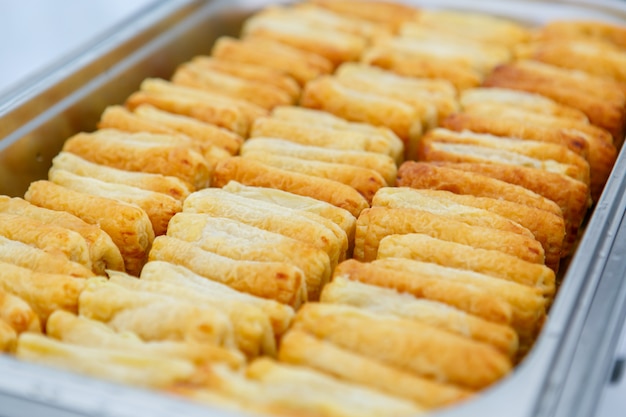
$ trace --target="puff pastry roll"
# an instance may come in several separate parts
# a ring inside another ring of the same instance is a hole
[[[612,134],[615,141],[621,141],[626,112],[624,92],[618,83],[579,71],[566,69],[530,60],[522,60],[496,68],[484,81],[484,86],[509,88],[537,93],[547,96],[557,102],[580,110],[587,115],[591,123],[607,130]]]
[[[535,238],[539,241],[544,249],[546,265],[557,272],[562,253],[563,243],[565,235],[565,222],[562,216],[556,215],[537,208],[500,199],[484,197],[477,197],[465,194],[456,194],[448,191],[410,188],[406,187],[390,187],[380,190],[377,196],[377,201],[391,200],[395,206],[410,208],[411,203],[418,202],[426,198],[445,206],[451,203],[485,210],[509,219],[530,231]]]
[[[330,73],[334,70],[332,62],[322,56],[299,49],[291,46],[267,39],[261,39],[257,37],[238,39],[226,36],[216,39],[210,55],[219,60],[262,66],[282,72],[292,77],[302,86],[307,82],[321,75]],[[266,59],[271,56],[271,60]]]
[[[536,288],[549,300],[553,298],[556,290],[555,277],[555,272],[546,266],[525,261],[500,251],[478,248],[463,244],[439,239],[420,233],[393,235],[386,236],[381,241],[376,259],[391,258],[405,258],[438,264],[444,266],[473,271]]]
[[[0,288],[0,321],[9,326],[14,330],[15,334],[19,334],[26,332],[40,333],[42,330],[41,322],[38,316],[27,302],[21,298]]]
[[[274,188],[300,195],[306,196],[326,202],[350,212],[353,216],[357,217],[361,211],[369,205],[366,199],[352,187],[336,181],[273,167],[257,161],[240,157],[233,157],[219,163],[214,171],[213,182],[214,186],[221,187],[232,181],[236,181],[246,185],[259,187]]]
[[[387,364],[439,382],[450,383],[470,389],[480,389],[490,385],[509,373],[512,366],[508,357],[492,347],[433,327],[412,321],[381,314],[375,314],[354,307],[330,304],[309,303],[297,312],[294,329],[301,330],[346,349],[372,358]]]
[[[72,277],[68,275],[43,273],[37,272],[5,262],[0,262],[0,289],[22,299],[30,306],[37,316],[41,324],[45,325],[46,320],[52,312],[59,309],[76,312],[78,308],[78,298],[85,286],[85,279]],[[29,318],[26,325],[29,330],[36,328],[35,319]]]
[[[177,141],[175,137],[144,133],[126,133],[115,130],[104,129],[91,133],[79,133],[68,139],[64,144],[63,151],[75,154],[91,162],[119,169],[137,172],[145,172],[177,177],[189,184],[194,189],[207,187],[210,183],[211,167],[204,156],[184,143]]]
[[[540,40],[565,38],[598,40],[607,42],[619,47],[626,47],[626,32],[622,26],[600,21],[579,19],[567,20],[560,20],[556,19],[545,24],[537,34]]]
[[[189,186],[183,181],[176,177],[150,173],[126,171],[104,165],[95,164],[74,154],[67,152],[60,152],[52,161],[52,170],[64,170],[80,176],[92,178],[110,183],[121,184],[168,195],[180,201],[184,200],[191,191]]]
[[[394,186],[397,173],[397,167],[393,159],[389,156],[374,152],[346,150],[327,148],[319,146],[307,145],[302,145],[288,140],[259,137],[249,139],[242,147],[240,154],[245,157],[247,153],[260,152],[267,152],[276,155],[282,155],[300,159],[350,165],[352,166],[371,169],[379,173],[383,178],[387,185]]]
[[[262,137],[287,140],[298,144],[316,146],[333,149],[348,150],[357,150],[380,153],[391,156],[396,161],[401,160],[403,149],[402,142],[396,137],[391,137],[380,132],[370,131],[361,131],[346,129],[336,129],[335,126],[330,126],[313,122],[290,119],[285,119],[278,117],[258,118],[252,126],[250,138]]]
[[[271,262],[240,260],[233,259],[207,251],[189,242],[164,235],[156,238],[150,251],[149,260],[161,260],[183,266],[208,279],[223,283],[237,290],[297,307],[307,299],[305,278],[302,270],[291,264],[284,262]]]
[[[39,272],[64,274],[76,277],[88,277],[96,275],[92,270],[83,265],[69,260],[67,257],[49,252],[22,242],[5,238],[0,236],[0,261],[10,263]]]
[[[88,279],[79,299],[79,315],[105,323],[118,332],[130,331],[136,334],[145,341],[167,340],[206,343],[232,348],[236,347],[233,325],[226,313],[215,307],[208,305],[199,306],[195,304],[185,302],[171,296],[129,289],[100,277]]]
[[[367,42],[365,36],[344,31],[329,23],[325,20],[309,18],[305,9],[296,9],[276,6],[266,8],[254,14],[244,22],[241,32],[243,38],[251,37],[271,40],[324,57],[335,66],[346,61],[353,61],[358,59],[366,46]]]
[[[278,155],[265,151],[258,152],[248,152],[243,156],[244,160],[253,160],[280,169],[337,181],[353,188],[357,191],[370,203],[376,192],[379,189],[388,185],[380,174],[372,169],[337,163],[312,160],[304,160],[294,157],[282,155]]]
[[[64,343],[42,335],[30,334],[24,334],[19,337],[15,354],[17,358],[29,362],[49,366],[115,382],[148,388],[162,388],[178,382],[183,382],[192,377],[195,371],[195,367],[191,362],[176,358],[165,358],[161,355],[148,354],[144,352],[134,352],[129,350],[88,347]]]
[[[170,221],[167,232],[167,236],[191,242],[204,250],[237,260],[282,262],[293,264],[303,271],[306,279],[307,295],[307,300],[317,300],[321,289],[330,278],[331,270],[329,257],[325,252],[306,243],[275,233],[232,220],[224,218],[213,217],[207,214],[191,213],[186,212],[175,215]]]
[[[20,198],[10,198],[6,196],[0,196],[0,212],[17,214],[33,218],[44,223],[57,225],[74,231],[80,234],[87,242],[93,271],[97,274],[103,274],[105,269],[124,270],[124,261],[119,250],[108,234],[97,224],[91,224],[63,209],[56,210],[38,206]]]
[[[505,231],[479,226],[473,226],[448,217],[416,209],[403,208],[373,207],[364,211],[357,220],[355,240],[354,258],[361,261],[370,261],[376,258],[380,241],[386,236],[396,234],[423,233],[433,237],[486,249],[498,250],[531,262],[544,264],[544,250],[540,243],[533,238],[509,231]]]
[[[433,326],[449,332],[491,345],[511,358],[515,357],[518,347],[518,336],[512,327],[487,321],[445,304],[425,299],[420,299],[405,293],[400,293],[392,289],[362,283],[350,280],[346,276],[336,275],[331,283],[325,286],[320,302],[349,305],[375,313],[387,314]]]
[[[200,66],[196,65],[192,61],[184,63],[178,67],[172,77],[172,81],[176,84],[201,90],[223,94],[234,98],[248,101],[269,110],[276,106],[292,104],[294,100],[287,93],[273,86],[257,82],[244,79]]]
[[[409,187],[421,189],[429,189],[449,191],[458,194],[468,194],[480,197],[488,197],[510,201],[531,206],[561,216],[563,215],[561,208],[553,201],[546,198],[521,186],[512,184],[482,175],[460,171],[451,167],[439,166],[431,163],[408,161],[399,166],[397,185],[401,187]]]
[[[177,286],[191,289],[200,294],[217,297],[222,300],[226,300],[230,299],[259,307],[263,311],[267,314],[269,318],[276,336],[279,337],[287,330],[295,313],[291,307],[273,300],[257,297],[243,292],[237,291],[223,284],[209,280],[183,267],[166,262],[160,261],[151,261],[146,264],[141,274],[141,279],[147,281],[167,282]]]
[[[104,323],[73,314],[62,310],[57,310],[49,318],[46,324],[46,335],[65,343],[87,347],[122,350],[139,354],[143,353],[147,356],[161,356],[165,358],[172,358],[190,361],[196,365],[204,365],[217,363],[224,364],[233,369],[241,369],[245,362],[245,358],[239,351],[210,344],[187,341],[172,341],[166,340],[145,342],[132,332],[116,332]]]
[[[430,409],[458,403],[471,397],[472,392],[459,387],[430,380],[390,366],[366,356],[361,355],[310,335],[300,330],[292,330],[282,339],[279,354],[279,360],[284,363],[308,367],[354,384],[366,386],[390,395],[410,400],[426,409]]]
[[[81,264],[87,268],[91,269],[91,261],[89,257],[89,251],[86,240],[78,233],[72,230],[52,224],[48,224],[33,218],[17,214],[4,213],[0,213],[0,236],[12,240],[36,247],[53,255],[57,255],[64,256],[67,260]]]
[[[217,297],[203,294],[186,287],[180,287],[174,284],[163,282],[139,280],[122,272],[112,272],[109,276],[109,282],[120,286],[127,290],[170,297],[174,299],[201,307],[209,307],[214,308],[224,313],[230,321],[233,329],[235,342],[238,349],[248,357],[252,358],[263,354],[272,356],[276,354],[276,343],[268,316],[256,306],[230,299],[221,300]]]
[[[5,353],[13,353],[16,347],[17,343],[17,334],[13,328],[8,324],[4,320],[0,319],[0,352]]]
[[[88,224],[97,225],[108,234],[121,253],[126,271],[137,276],[146,260],[154,237],[154,233],[151,222],[144,210],[134,205],[116,200],[91,195],[74,191],[68,188],[60,186],[50,181],[38,181],[31,183],[25,195],[25,199],[35,205],[57,211],[65,211],[81,219]],[[110,215],[115,212],[115,216]]]
[[[442,303],[494,323],[505,325],[510,325],[512,320],[512,308],[510,304],[500,298],[494,298],[483,288],[421,275],[414,276],[410,273],[392,270],[375,265],[371,262],[361,262],[351,259],[341,263],[334,272],[334,277],[343,277],[366,284],[373,285],[394,290],[401,293],[407,293],[419,299],[424,299]]]
[[[49,170],[49,180],[59,185],[73,190],[78,192],[125,202],[136,205],[144,210],[150,219],[154,232],[156,236],[166,233],[168,223],[171,217],[182,210],[182,202],[166,194],[145,190],[129,185],[111,183],[94,178],[77,175],[69,171],[54,169]]]
[[[299,85],[294,79],[283,71],[256,64],[249,64],[220,59],[210,56],[199,55],[192,58],[190,62],[196,65],[200,68],[204,68],[267,85],[271,85],[287,93],[292,100],[296,101],[299,97],[301,89]]]

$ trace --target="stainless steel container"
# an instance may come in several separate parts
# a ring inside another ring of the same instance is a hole
[[[38,78],[0,98],[0,193],[20,197],[32,181],[45,178],[52,159],[60,150],[64,140],[77,131],[92,131],[105,106],[122,102],[148,76],[168,78],[177,65],[199,54],[208,54],[213,41],[222,34],[237,35],[242,20],[252,12],[274,1],[252,0],[203,1],[159,1],[131,22],[118,26],[111,35],[85,47],[81,53]],[[626,207],[626,156],[622,150],[604,192],[587,223],[577,250],[566,269],[563,282],[550,313],[549,319],[533,350],[511,375],[470,402],[434,414],[448,417],[481,416],[529,417],[534,416],[590,416],[594,414],[602,387],[611,372],[620,329],[626,315],[626,224],[622,224]],[[163,394],[110,383],[18,361],[8,356],[0,356],[0,417],[41,415],[50,416],[222,416],[230,413],[194,404]],[[586,18],[626,24],[626,2],[602,0],[573,1],[415,0],[417,6],[450,8],[487,12],[517,20],[530,25],[539,25],[556,18]]]

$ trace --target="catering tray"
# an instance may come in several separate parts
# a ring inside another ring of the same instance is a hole
[[[150,76],[169,77],[177,65],[196,55],[209,53],[213,40],[222,34],[237,35],[241,22],[252,12],[274,1],[252,0],[190,1],[157,1],[153,7],[91,44],[69,61],[51,68],[49,72],[0,98],[0,193],[20,197],[32,181],[45,177],[52,159],[60,150],[64,140],[76,132],[92,130],[106,105],[120,103],[137,88],[143,79]],[[512,374],[471,401],[433,414],[452,417],[473,416],[590,416],[594,414],[600,391],[612,370],[612,357],[617,345],[619,330],[626,314],[626,285],[623,278],[626,271],[626,224],[622,223],[626,206],[626,156],[622,150],[602,196],[588,220],[577,250],[565,270],[563,281],[547,322],[534,348]],[[18,361],[11,356],[0,356],[0,417],[45,415],[50,416],[225,416],[231,413],[198,405],[159,393],[123,386]],[[566,1],[415,0],[410,3],[420,6],[482,11],[514,19],[530,25],[539,25],[556,18],[586,18],[626,24],[626,3],[606,0]]]

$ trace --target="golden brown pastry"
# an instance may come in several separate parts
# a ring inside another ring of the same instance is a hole
[[[367,200],[353,188],[340,182],[272,167],[259,162],[245,159],[241,157],[233,157],[219,163],[215,169],[213,177],[213,185],[220,188],[232,180],[251,186],[274,188],[300,195],[310,197],[327,202],[348,211],[355,217],[365,208],[369,206]]]
[[[393,396],[407,399],[427,409],[435,408],[460,402],[471,397],[472,392],[449,384],[441,383],[418,376],[356,353],[310,335],[300,330],[292,330],[282,339],[279,354],[279,360],[285,363],[309,367],[348,382],[369,387]]]
[[[493,297],[483,288],[421,275],[414,276],[406,272],[387,269],[369,262],[362,262],[352,259],[343,262],[337,267],[334,273],[334,277],[342,277],[367,284],[395,290],[401,293],[407,293],[419,299],[424,299],[442,303],[494,323],[505,325],[510,325],[512,320],[512,306],[501,298]]]
[[[515,203],[510,201],[486,197],[478,197],[466,194],[456,194],[449,191],[411,188],[407,187],[388,187],[379,191],[379,198],[383,198],[404,201],[406,206],[415,200],[419,201],[426,197],[443,205],[453,203],[489,211],[509,219],[528,229],[537,240],[541,243],[545,253],[546,265],[557,272],[562,253],[563,242],[565,235],[565,223],[562,217],[531,206]]]
[[[305,160],[295,157],[274,154],[270,152],[262,151],[256,152],[248,152],[243,156],[244,160],[253,160],[280,169],[337,181],[353,188],[357,191],[370,203],[377,190],[388,185],[383,177],[377,172],[371,169],[338,163],[310,160]]]
[[[166,262],[160,261],[151,261],[146,264],[141,274],[141,279],[148,281],[166,282],[177,286],[191,289],[202,295],[216,297],[222,300],[226,300],[231,299],[259,307],[263,311],[267,314],[269,318],[276,336],[279,337],[287,330],[295,313],[291,307],[273,300],[257,297],[243,292],[237,291],[223,284],[209,280],[183,267]]]
[[[626,31],[622,26],[606,22],[581,19],[563,20],[557,19],[546,23],[539,31],[538,34],[539,39],[551,39],[566,38],[599,40],[608,42],[622,48],[626,47]]]
[[[233,369],[239,369],[245,364],[245,358],[239,351],[210,344],[190,341],[171,341],[167,340],[146,342],[140,339],[134,332],[117,332],[103,323],[61,310],[57,310],[49,318],[46,324],[46,334],[50,337],[69,344],[95,348],[118,349],[136,353],[144,353],[149,356],[161,356],[165,358],[173,358],[187,360],[197,365],[204,365],[214,363],[223,363]]]
[[[308,303],[297,313],[294,329],[302,330],[339,346],[382,362],[439,382],[452,383],[470,389],[479,389],[488,386],[509,373],[512,366],[507,356],[488,345],[446,332],[431,326],[382,314],[375,314],[353,307],[330,304]]]
[[[98,226],[109,235],[121,253],[126,271],[137,276],[147,258],[154,237],[154,233],[149,219],[145,211],[138,207],[124,202],[77,192],[49,181],[36,181],[31,183],[25,195],[25,199],[35,205],[53,210],[68,212],[89,224]],[[115,212],[115,216],[110,215]]]
[[[103,165],[96,164],[84,159],[77,155],[67,152],[61,152],[53,158],[52,169],[69,171],[77,175],[88,177],[111,183],[122,184],[160,193],[166,194],[178,200],[182,201],[191,191],[188,185],[183,181],[176,177],[150,173],[126,171]]]
[[[533,238],[521,235],[517,233],[479,226],[472,226],[454,219],[420,210],[407,208],[372,207],[363,211],[357,220],[355,240],[354,258],[361,261],[371,261],[376,258],[380,240],[386,236],[396,234],[423,233],[433,237],[486,249],[498,250],[531,262],[544,264],[544,251],[540,243]]]
[[[211,168],[205,157],[187,145],[173,142],[174,137],[145,133],[126,133],[115,130],[102,129],[92,133],[78,133],[67,140],[64,144],[63,151],[73,153],[91,162],[124,170],[139,172],[145,172],[177,177],[189,184],[194,189],[207,187],[210,182]]]
[[[24,332],[29,332],[40,333],[42,329],[41,321],[33,309],[26,301],[10,292],[0,288],[0,321],[9,326],[14,330],[16,334],[20,334]]]
[[[518,347],[518,337],[515,331],[510,326],[490,322],[445,304],[425,299],[420,299],[406,293],[400,293],[392,289],[366,284],[351,280],[347,276],[336,275],[331,283],[325,286],[320,302],[350,305],[375,313],[387,314],[433,326],[452,333],[491,345],[511,358],[515,357]]]
[[[167,226],[171,217],[182,210],[182,202],[166,194],[141,189],[137,187],[120,184],[111,183],[93,178],[77,175],[71,172],[63,170],[58,170],[53,168],[49,172],[49,180],[57,184],[68,188],[78,192],[126,202],[141,207],[146,213],[150,219],[154,232],[156,236],[164,234],[167,230]]]
[[[17,334],[13,328],[8,324],[4,320],[0,319],[0,352],[5,353],[14,353],[17,343]]]
[[[186,381],[194,375],[195,367],[191,362],[177,358],[165,358],[161,355],[122,349],[112,349],[80,346],[66,343],[41,335],[25,333],[19,337],[15,354],[18,359],[33,363],[49,366],[115,382],[150,388],[162,388],[174,383]]]
[[[164,340],[206,343],[232,348],[236,347],[233,325],[226,313],[215,307],[208,305],[199,306],[192,303],[187,303],[171,296],[129,289],[100,277],[88,279],[79,299],[79,315],[105,323],[118,332],[131,331],[145,341],[155,341]]]
[[[332,62],[322,56],[270,40],[255,38],[238,39],[226,36],[222,36],[217,39],[211,51],[211,56],[219,60],[262,66],[282,72],[294,78],[301,86],[320,75],[332,72],[333,66]],[[269,55],[273,59],[268,59]]]
[[[85,279],[72,277],[68,275],[43,273],[37,272],[5,262],[0,262],[0,290],[18,297],[27,303],[37,315],[41,324],[45,325],[46,320],[53,311],[61,309],[76,313],[78,306],[78,298],[85,285]],[[37,327],[35,319],[31,316],[24,325],[26,329],[33,329]],[[13,300],[15,304],[22,302]],[[11,313],[7,309],[7,314]]]
[[[182,240],[163,235],[156,238],[150,251],[149,260],[161,260],[183,266],[206,278],[223,283],[235,289],[265,298],[272,299],[296,307],[307,300],[305,277],[302,270],[291,264],[283,262],[272,262],[237,260],[206,251],[197,246]]]
[[[276,343],[269,318],[261,309],[256,306],[231,299],[223,299],[197,292],[187,287],[181,287],[170,283],[137,279],[122,272],[112,272],[109,276],[109,282],[120,286],[127,290],[158,296],[165,296],[181,302],[200,307],[210,307],[220,311],[227,316],[232,326],[234,338],[237,348],[248,357],[252,358],[263,354],[272,356],[276,354]]]
[[[392,235],[386,236],[381,240],[378,252],[377,259],[398,257],[434,263],[445,266],[473,271],[536,288],[548,299],[553,298],[556,290],[554,271],[543,265],[525,261],[497,250],[489,250],[435,238],[425,234],[413,233],[414,234]]]
[[[15,240],[8,239],[4,237],[0,237],[0,261],[10,263],[39,272],[64,274],[76,277],[87,277],[94,276],[94,272],[90,269],[78,263],[69,260],[67,257],[49,252],[22,242]]]
[[[47,224],[52,224],[72,230],[80,234],[87,241],[93,271],[97,274],[104,274],[105,269],[124,270],[124,261],[118,248],[107,233],[97,224],[91,224],[63,209],[57,210],[50,209],[32,204],[30,202],[20,198],[10,198],[6,196],[0,196],[0,212],[23,215],[40,221]]]
[[[172,237],[190,242],[205,250],[233,259],[240,260],[282,262],[293,264],[303,271],[306,279],[307,295],[307,300],[317,300],[321,289],[330,278],[331,271],[329,257],[324,251],[304,242],[229,219],[211,216],[207,214],[183,212],[176,215],[170,221],[166,235]]]

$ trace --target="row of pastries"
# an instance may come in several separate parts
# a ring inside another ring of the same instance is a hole
[[[533,28],[489,15],[427,9],[382,1],[310,0],[302,3],[266,7],[245,19],[239,37],[220,36],[208,54],[183,62],[169,79],[146,78],[124,103],[106,107],[95,130],[70,136],[54,160],[47,179],[33,182],[22,197],[0,196],[0,350],[23,360],[150,389],[231,411],[278,415],[335,416],[394,416],[415,415],[466,401],[513,372],[538,338],[560,284],[560,264],[573,254],[586,217],[601,194],[621,146],[626,111],[621,61],[626,60],[626,29],[591,21],[560,21]]]

